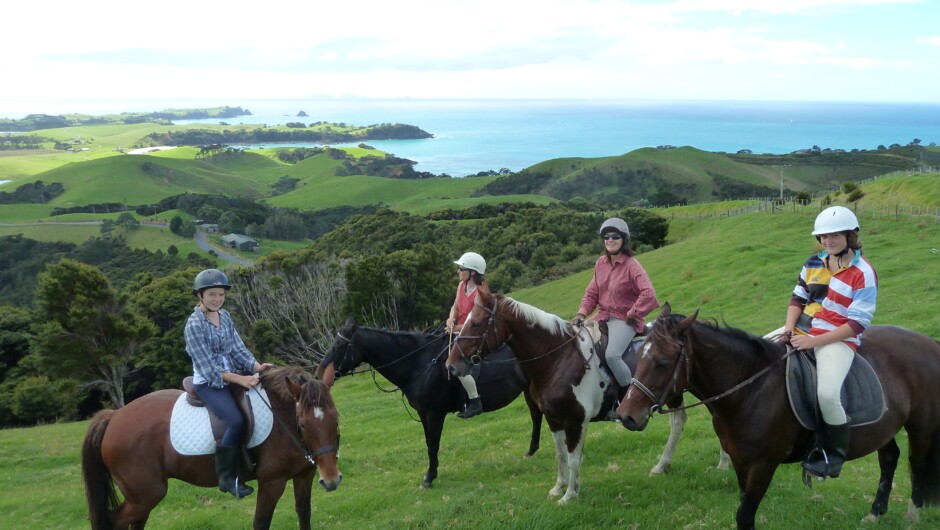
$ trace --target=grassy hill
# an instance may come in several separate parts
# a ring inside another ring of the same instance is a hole
[[[803,191],[811,193],[838,186],[847,181],[857,182],[877,175],[914,168],[935,156],[930,150],[920,147],[906,147],[882,151],[851,153],[820,153],[780,155],[733,155],[703,151],[690,147],[668,149],[645,148],[615,157],[554,159],[534,165],[519,173],[502,178],[487,186],[485,193],[541,193],[563,200],[579,197],[601,202],[619,202],[647,199],[656,204],[674,204],[681,201],[704,202],[728,198],[775,196],[779,194],[781,178],[788,193]]]

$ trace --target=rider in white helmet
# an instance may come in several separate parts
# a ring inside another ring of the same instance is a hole
[[[809,257],[802,268],[787,311],[785,334],[793,347],[799,350],[815,350],[817,366],[817,397],[823,421],[818,438],[819,443],[802,464],[807,473],[819,478],[838,477],[847,455],[849,432],[846,415],[840,396],[843,383],[850,368],[863,331],[869,326],[875,312],[877,293],[877,276],[871,264],[862,256],[858,221],[853,211],[841,206],[831,206],[817,216],[812,234],[824,247],[823,251]],[[814,302],[817,307],[811,309],[811,318],[801,317]]]
[[[456,296],[446,323],[447,332],[452,334],[460,330],[474,306],[478,287],[483,285],[486,262],[480,254],[473,252],[467,252],[454,262],[458,267],[459,282]],[[470,374],[458,378],[464,387],[468,395],[468,401],[464,411],[457,414],[461,418],[470,418],[483,412],[482,403],[477,390],[476,383]]]
[[[599,231],[605,251],[595,263],[594,276],[587,286],[580,307],[571,322],[578,325],[597,308],[597,313],[592,319],[608,322],[608,344],[605,354],[605,360],[620,389],[620,398],[624,395],[632,379],[632,372],[621,356],[636,334],[644,329],[646,316],[659,305],[651,280],[630,247],[630,235],[627,223],[621,218],[610,218],[603,223]],[[614,408],[607,417],[612,420],[618,419]]]

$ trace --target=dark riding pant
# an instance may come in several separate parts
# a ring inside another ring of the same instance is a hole
[[[205,403],[207,408],[222,419],[227,427],[220,442],[221,446],[237,446],[241,443],[245,428],[245,421],[228,387],[224,387],[220,389],[214,388],[206,384],[194,385],[196,393]]]

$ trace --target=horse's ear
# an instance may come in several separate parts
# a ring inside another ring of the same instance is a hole
[[[685,318],[679,323],[678,329],[680,333],[684,333],[688,331],[696,320],[700,310],[696,310],[692,315]]]
[[[671,307],[668,301],[666,301],[663,305],[659,315],[661,317],[667,316],[671,314]]]
[[[288,391],[292,397],[295,401],[299,400],[301,392],[301,386],[294,382],[289,376],[285,376],[285,380]]]
[[[332,388],[335,381],[335,368],[334,363],[330,362],[325,366],[321,363],[318,367],[316,373],[316,377],[324,383],[328,388]]]
[[[343,329],[347,329],[351,330],[356,328],[357,324],[355,319],[353,315],[348,315],[343,325]]]
[[[478,286],[477,291],[480,293],[481,297],[487,297],[492,296],[492,294],[488,287],[488,284],[485,282]]]

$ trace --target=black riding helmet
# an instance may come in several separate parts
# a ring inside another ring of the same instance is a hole
[[[226,275],[222,272],[216,269],[207,269],[200,272],[195,278],[193,286],[193,293],[198,296],[206,289],[216,287],[221,287],[228,291],[232,287]]]

